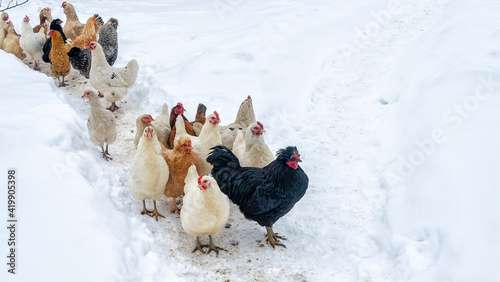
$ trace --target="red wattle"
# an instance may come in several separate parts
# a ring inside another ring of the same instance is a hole
[[[295,161],[287,161],[287,165],[294,169],[297,169],[298,165],[299,164]]]

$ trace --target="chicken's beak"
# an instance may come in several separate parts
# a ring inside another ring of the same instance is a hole
[[[260,132],[266,132],[266,130],[262,129],[261,128]]]

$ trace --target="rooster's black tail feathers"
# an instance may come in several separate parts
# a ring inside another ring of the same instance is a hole
[[[212,174],[222,169],[227,168],[233,169],[240,168],[240,164],[238,159],[231,151],[231,150],[224,146],[221,145],[210,148],[211,150],[207,158],[207,162],[213,165]]]

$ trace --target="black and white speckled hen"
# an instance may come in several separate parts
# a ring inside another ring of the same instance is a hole
[[[272,226],[275,222],[290,211],[293,207],[304,195],[307,189],[309,180],[306,174],[298,164],[301,160],[297,148],[291,146],[279,150],[275,160],[263,168],[247,167],[241,167],[238,159],[226,146],[214,146],[206,160],[214,166],[211,173],[216,180],[222,192],[226,194],[232,202],[238,205],[240,210],[247,219],[254,220],[260,225],[265,227],[267,232],[267,240],[272,247],[279,246],[287,247],[277,239],[285,239],[273,232]]]
[[[99,33],[98,41],[101,45],[103,49],[106,60],[111,67],[117,59],[118,49],[117,31],[118,25],[118,20],[111,18],[100,28]],[[89,75],[91,63],[91,51],[87,48],[81,49],[77,47],[73,47],[68,53],[70,60],[71,64],[74,69],[78,70],[81,74],[87,78],[89,78]]]

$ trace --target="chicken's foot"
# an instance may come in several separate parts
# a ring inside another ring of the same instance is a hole
[[[143,200],[143,210],[141,211],[141,215],[147,214],[147,215],[151,216],[152,211],[147,210],[146,207],[145,200]]]
[[[177,198],[173,197],[173,207],[171,211],[171,213],[176,213],[180,214],[180,207],[179,209],[176,203],[176,199]]]
[[[200,238],[198,237],[196,237],[196,245],[192,252],[193,254],[195,251],[199,251],[204,254],[205,254],[205,250],[204,252],[200,243]]]
[[[107,155],[107,159],[112,160],[112,159],[108,151],[108,144],[106,144],[106,149],[104,153]]]
[[[286,240],[286,238],[282,236],[279,236],[276,232],[275,234],[271,227],[267,227],[267,226],[265,227],[267,232],[266,237],[267,237],[266,240],[274,249],[276,245],[277,246],[281,246],[286,248],[286,246],[284,244],[280,243],[279,239]]]
[[[59,87],[63,87],[67,85],[66,83],[65,85],[64,78],[63,76],[62,81],[61,80],[58,76],[59,86]]]
[[[157,222],[158,220],[158,216],[165,218],[165,217],[158,212],[156,204],[156,200],[153,200],[154,205],[154,209],[151,215],[149,216],[157,218],[156,219]]]
[[[112,102],[111,106],[108,108],[107,109],[111,111],[112,112],[113,112],[118,109],[121,108],[117,106],[115,102]]]
[[[106,150],[103,150],[105,149],[101,146],[103,158],[108,161],[111,160],[112,160],[112,159],[109,153],[108,152],[108,145],[106,145]]]
[[[209,235],[209,240],[210,240],[208,245],[201,245],[201,248],[206,247],[208,247],[208,252],[205,253],[208,254],[212,251],[214,251],[217,255],[218,257],[219,251],[220,250],[227,251],[226,249],[216,246],[213,242],[212,235]]]

